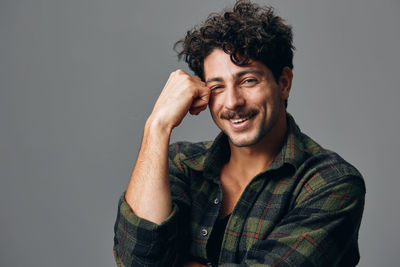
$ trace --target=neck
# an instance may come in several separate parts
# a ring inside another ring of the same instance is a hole
[[[236,147],[231,142],[229,143],[231,152],[230,158],[226,167],[234,169],[235,173],[242,174],[238,177],[248,177],[250,179],[261,172],[265,170],[274,159],[279,152],[287,129],[286,111],[283,109],[277,121],[271,130],[256,144],[246,147]]]

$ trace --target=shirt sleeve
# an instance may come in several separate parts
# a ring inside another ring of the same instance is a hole
[[[171,152],[169,164],[171,191],[173,201],[171,214],[164,222],[159,225],[139,217],[134,213],[128,204],[125,199],[125,193],[120,197],[118,208],[118,212],[114,228],[114,256],[117,266],[125,267],[136,266],[143,266],[147,267],[154,266],[181,266],[188,247],[188,216],[189,202],[188,195],[188,186],[185,175],[176,165],[171,158],[176,156]]]
[[[174,262],[174,254],[176,254],[174,247],[169,243],[178,238],[177,224],[179,209],[177,205],[173,204],[172,214],[160,225],[150,222],[135,215],[125,200],[125,194],[123,194],[119,202],[119,209],[115,225],[114,248],[114,256],[118,266],[161,266],[161,262],[166,261]]]
[[[364,207],[365,187],[361,177],[353,176],[347,176],[325,185],[310,194],[299,194],[295,205],[277,225],[266,239],[257,241],[248,252],[244,260],[238,264],[224,264],[219,266],[227,267],[248,266],[354,266],[359,262],[358,241],[358,232]]]

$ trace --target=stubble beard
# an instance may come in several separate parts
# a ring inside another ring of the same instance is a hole
[[[237,133],[231,133],[227,130],[220,127],[224,133],[228,136],[231,144],[237,147],[248,147],[254,145],[258,143],[273,129],[277,122],[279,118],[280,110],[280,99],[278,99],[276,107],[272,107],[272,113],[270,117],[266,120],[261,121],[258,125],[254,125],[251,127],[256,127],[256,129],[251,129],[251,132]],[[239,110],[236,112],[232,111],[228,111],[224,112],[220,115],[220,119],[227,120],[238,117],[255,117],[256,115],[260,115],[260,111],[254,108],[250,108],[248,109]],[[266,110],[264,116],[267,117],[267,112]],[[254,136],[247,136],[252,135]]]

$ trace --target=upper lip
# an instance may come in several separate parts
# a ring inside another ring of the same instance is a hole
[[[222,113],[221,117],[222,119],[226,119],[232,121],[237,121],[246,120],[251,118],[255,116],[258,112],[258,111],[254,109],[250,109],[252,110],[233,112],[234,111]]]

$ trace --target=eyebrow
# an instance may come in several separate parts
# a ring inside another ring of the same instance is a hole
[[[255,69],[249,69],[247,70],[246,70],[239,72],[234,75],[235,79],[238,79],[247,74],[252,74],[261,75],[261,76],[265,74],[261,70]],[[223,82],[223,79],[220,77],[215,77],[208,79],[206,82],[206,84],[213,82]]]

